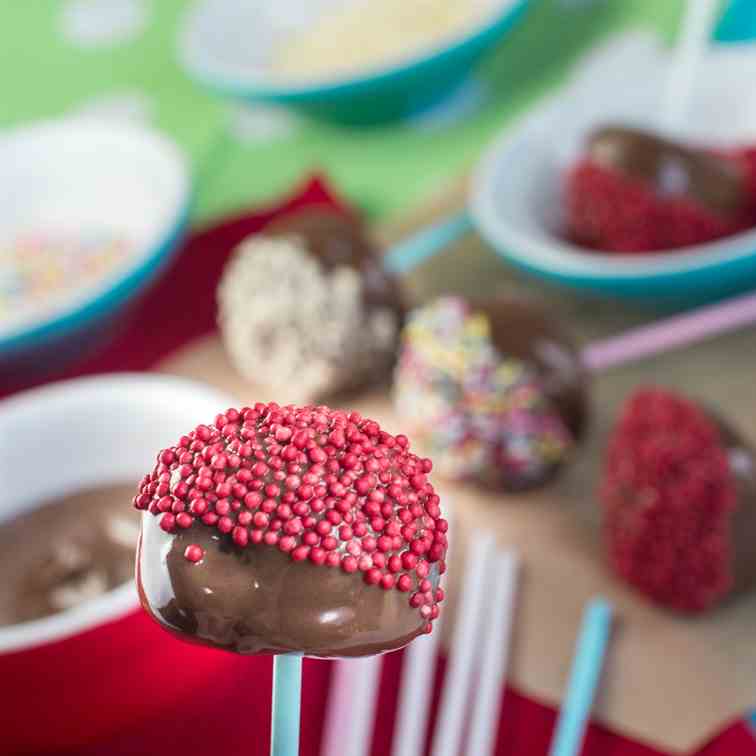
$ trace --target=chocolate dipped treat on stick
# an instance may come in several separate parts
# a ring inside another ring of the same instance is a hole
[[[756,584],[756,553],[752,545],[756,516],[756,470],[752,448],[737,431],[709,409],[663,388],[642,388],[628,398],[608,445],[600,494],[604,512],[604,538],[610,565],[618,576],[657,603],[685,613],[700,613],[714,608],[733,595]]]
[[[682,143],[649,131],[609,123],[589,136],[585,153],[567,174],[564,187],[568,237],[578,244],[604,252],[631,254],[665,251],[701,244],[734,234],[756,225],[756,154],[753,149],[734,149],[726,152]],[[694,92],[698,84],[721,6],[717,0],[688,0],[670,60],[665,72],[663,94],[652,117],[660,130],[667,134],[685,133]]]
[[[399,648],[431,629],[444,595],[438,584],[445,567],[447,525],[428,475],[432,463],[411,453],[406,437],[389,435],[370,419],[324,407],[283,407],[260,404],[219,415],[213,425],[201,425],[159,454],[155,469],[143,479],[133,503],[144,512],[137,561],[138,586],[143,606],[160,625],[184,638],[244,654],[300,654],[319,657],[370,655]]]
[[[440,474],[455,479],[471,480],[495,488],[521,490],[542,484],[556,473],[585,427],[587,412],[585,374],[577,351],[557,326],[538,308],[521,300],[501,299],[472,304],[458,297],[444,297],[412,313],[403,334],[402,346],[395,379],[394,397],[398,413],[405,418],[422,448],[433,451]]]
[[[383,268],[381,258],[358,221],[325,209],[306,209],[269,225],[263,233],[243,241],[227,265],[218,290],[219,324],[224,345],[238,371],[252,382],[275,387],[283,386],[300,400],[321,399],[340,392],[353,391],[388,378],[393,365],[403,314],[398,281]]]
[[[756,151],[749,149],[715,152],[682,144],[645,131],[617,126],[608,126],[597,130],[589,137],[584,155],[567,173],[564,184],[565,207],[568,237],[579,245],[608,252],[635,253],[662,251],[704,243],[735,234],[756,225]]]

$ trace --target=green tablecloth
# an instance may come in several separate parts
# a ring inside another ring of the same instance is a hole
[[[468,117],[444,124],[441,113],[434,119],[371,130],[350,130],[222,101],[193,83],[181,70],[176,59],[176,29],[188,0],[0,0],[0,128],[87,107],[109,107],[141,112],[169,134],[189,153],[197,169],[197,219],[203,220],[287,190],[312,168],[326,170],[346,195],[379,218],[414,204],[471,165],[489,139],[513,116],[559,81],[579,52],[608,32],[632,25],[656,27],[665,34],[673,34],[683,0],[535,0],[523,20],[478,73],[479,90],[488,94]]]

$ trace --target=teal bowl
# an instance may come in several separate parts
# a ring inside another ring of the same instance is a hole
[[[0,319],[0,385],[20,383],[56,373],[92,353],[113,337],[146,291],[168,265],[178,247],[188,219],[191,195],[189,168],[184,156],[170,140],[146,127],[82,118],[70,118],[34,124],[6,132],[0,143],[0,240],[36,231],[71,234],[114,234],[129,240],[129,254],[110,271],[90,283],[63,291],[56,297],[44,299],[15,319]]]
[[[756,38],[756,4],[751,0],[729,0],[724,13],[716,30],[716,37],[717,41],[728,43],[734,43],[753,42]]]
[[[645,254],[620,254],[582,249],[563,238],[562,177],[568,166],[579,156],[588,134],[599,125],[615,122],[654,130],[662,99],[666,53],[653,41],[634,37],[619,53],[610,46],[595,56],[590,71],[528,116],[516,128],[502,137],[482,159],[472,182],[469,212],[475,228],[507,262],[540,279],[596,297],[629,300],[659,308],[674,309],[697,305],[756,288],[756,228],[714,242]],[[697,83],[689,114],[688,132],[676,136],[697,144],[722,147],[756,143],[753,115],[756,111],[756,47],[724,44],[713,48]]]
[[[183,65],[193,78],[219,94],[247,101],[292,107],[310,116],[349,125],[372,125],[393,121],[413,115],[447,98],[465,83],[479,62],[506,34],[525,11],[529,0],[479,0],[485,7],[481,21],[464,35],[395,64],[352,77],[314,81],[279,81],[269,73],[271,54],[283,37],[313,20],[313,13],[321,13],[335,4],[333,0],[313,0],[304,16],[287,21],[284,3],[239,3],[232,0],[202,0],[187,13],[179,39],[179,55]],[[269,13],[261,11],[269,5]]]

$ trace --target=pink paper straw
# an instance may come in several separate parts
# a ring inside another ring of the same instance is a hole
[[[602,371],[628,362],[657,354],[674,348],[691,344],[756,322],[756,294],[748,294],[717,304],[698,309],[692,312],[673,317],[645,326],[633,329],[619,336],[591,344],[583,349],[582,358],[584,366],[592,372]]]

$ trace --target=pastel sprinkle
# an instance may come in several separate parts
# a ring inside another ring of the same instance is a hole
[[[80,233],[70,233],[36,230],[0,240],[0,325],[26,319],[50,310],[79,291],[97,283],[128,258],[134,247],[128,240],[117,233],[104,231]]]

